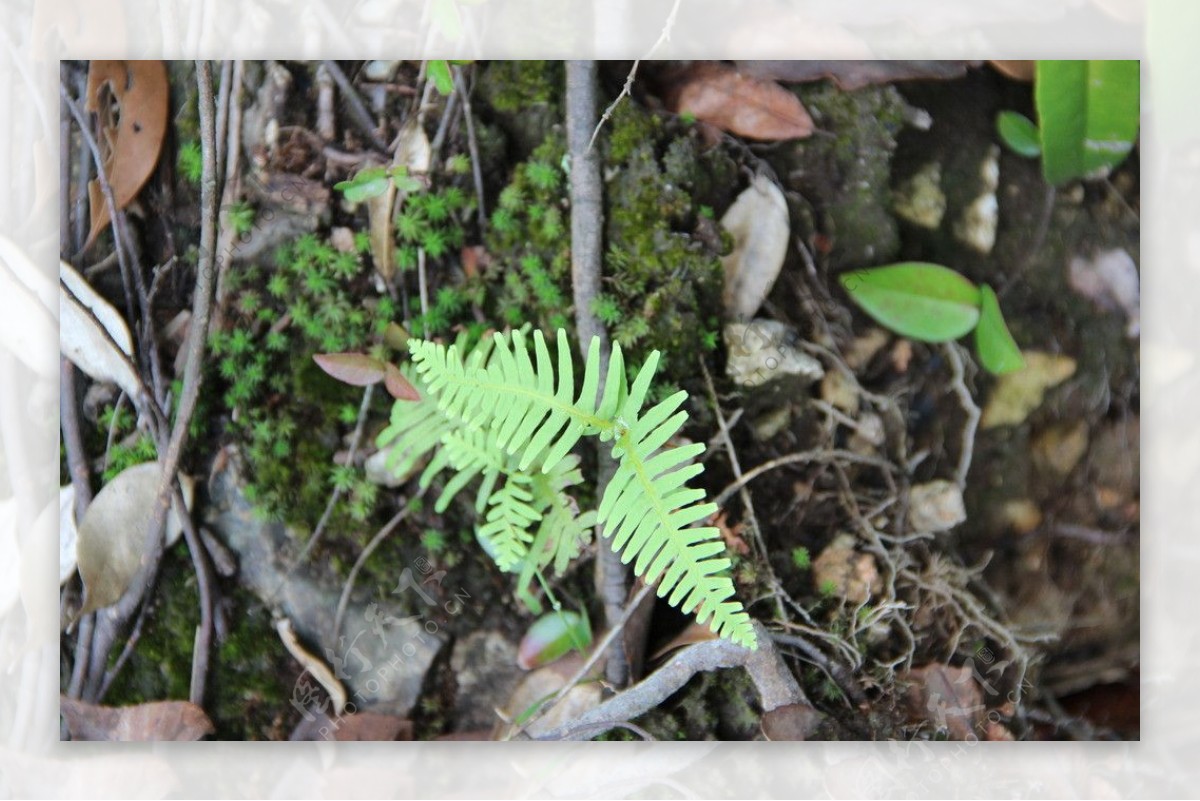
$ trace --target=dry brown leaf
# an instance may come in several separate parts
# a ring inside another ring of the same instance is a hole
[[[730,66],[714,62],[698,62],[668,88],[665,99],[667,107],[675,113],[693,115],[696,119],[737,135],[759,140],[774,141],[809,137],[814,129],[813,121],[797,96],[773,81],[742,74]]]
[[[413,722],[404,718],[367,711],[331,718],[323,711],[319,710],[308,718],[303,718],[289,738],[293,741],[370,741],[374,742],[409,741],[413,740]]]
[[[989,64],[999,72],[1011,79],[1023,82],[1032,82],[1035,74],[1036,61],[1032,60],[989,60]]]
[[[203,710],[190,702],[178,701],[154,702],[124,707],[108,707],[95,705],[61,696],[60,710],[72,739],[88,741],[194,741],[214,732],[213,725]]]
[[[643,677],[646,652],[656,599],[652,591],[642,599],[637,608],[630,615],[621,632],[626,659],[629,667],[630,681],[634,683]],[[644,585],[641,579],[636,579],[630,587],[626,603],[627,605],[632,602]]]
[[[743,556],[750,554],[750,549],[743,537],[745,526],[744,521],[730,526],[727,520],[727,514],[724,510],[716,515],[713,524],[717,527],[728,550]]]
[[[672,651],[686,646],[717,639],[717,636],[707,624],[692,623],[665,645],[660,648],[651,656],[650,661],[656,661]]]
[[[830,79],[841,89],[849,91],[870,85],[909,80],[942,80],[959,78],[965,75],[967,68],[979,62],[946,60],[924,61],[858,61],[848,60],[804,61],[738,61],[737,64],[744,74],[786,82],[802,83]]]
[[[347,352],[345,353],[318,353],[313,355],[313,360],[327,374],[339,381],[354,386],[366,386],[377,383],[384,379],[387,365],[384,361],[361,353]]]
[[[162,61],[118,61],[92,60],[89,68],[86,103],[86,109],[98,114],[100,133],[97,142],[100,150],[105,174],[112,189],[117,209],[123,209],[134,199],[156,166],[166,130],[169,102],[169,92],[166,68]],[[111,222],[108,207],[98,180],[93,180],[88,186],[91,212],[91,230],[84,248],[90,247],[100,232]]]
[[[905,672],[898,680],[909,684],[904,700],[912,717],[929,721],[938,731],[944,730],[952,740],[965,740],[983,730],[984,703],[982,689],[974,678],[970,667],[952,667],[938,662]]]
[[[366,200],[368,216],[371,255],[376,270],[385,281],[390,281],[395,271],[394,259],[395,245],[393,233],[392,214],[397,191],[393,182],[389,181],[387,190],[383,194],[371,197]]]

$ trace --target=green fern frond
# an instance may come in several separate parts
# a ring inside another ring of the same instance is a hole
[[[679,410],[687,395],[680,392],[642,412],[659,357],[655,351],[628,387],[620,345],[614,344],[604,387],[601,394],[599,340],[593,338],[586,357],[581,391],[575,396],[573,359],[565,331],[558,330],[556,372],[541,331],[534,331],[532,358],[524,334],[495,335],[491,358],[476,352],[463,361],[457,348],[413,339],[409,343],[415,369],[428,396],[436,397],[441,412],[480,434],[479,448],[494,448],[517,458],[516,473],[540,462],[541,473],[554,475],[582,435],[599,435],[602,441],[612,441],[618,468],[605,492],[596,518],[624,562],[634,562],[634,572],[649,582],[660,581],[658,594],[686,613],[693,611],[718,634],[750,648],[757,647],[751,619],[736,599],[720,534],[714,527],[690,527],[715,512],[715,504],[701,503],[704,493],[685,484],[704,469],[691,461],[705,449],[701,444],[665,450],[666,442],[680,430],[688,414]],[[522,572],[522,583],[545,562],[553,544],[556,564],[561,559],[554,531],[539,527]],[[497,522],[523,510],[514,506],[497,512]],[[548,521],[547,507],[520,501]],[[510,503],[503,495],[496,502]],[[554,517],[563,526],[561,513]]]

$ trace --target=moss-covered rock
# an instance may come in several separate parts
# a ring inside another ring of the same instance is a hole
[[[896,147],[896,138],[912,111],[893,86],[869,87],[852,92],[842,91],[826,83],[798,90],[818,129],[813,136],[779,152],[780,171],[801,194],[816,206],[824,230],[833,239],[829,259],[834,271],[879,264],[893,259],[900,247],[898,227],[891,208],[891,160]]]

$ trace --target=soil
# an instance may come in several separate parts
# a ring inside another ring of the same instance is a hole
[[[1139,735],[1139,349],[1126,314],[1086,297],[1071,284],[1068,264],[1118,248],[1140,262],[1138,154],[1103,179],[1048,188],[1037,163],[999,146],[994,120],[1006,108],[1032,116],[1031,88],[979,65],[952,79],[884,82],[847,92],[829,81],[791,85],[817,128],[810,138],[765,144],[666,111],[664,88],[686,64],[651,64],[600,133],[606,196],[604,295],[613,303],[610,331],[636,365],[654,348],[666,353],[660,398],[676,386],[689,392],[687,439],[711,443],[695,485],[714,498],[752,468],[782,459],[723,502],[720,522],[738,595],[751,615],[782,636],[776,645],[824,722],[813,736],[836,739],[943,738],[957,736],[926,700],[934,672],[956,670],[978,700],[966,713],[982,739],[1136,739]],[[421,492],[416,469],[387,487],[369,484],[363,471],[393,405],[380,385],[364,403],[361,389],[338,386],[310,363],[315,351],[382,349],[381,310],[439,340],[519,322],[572,328],[562,66],[535,62],[470,64],[461,69],[472,89],[470,118],[432,89],[418,124],[435,146],[429,186],[413,192],[449,203],[444,223],[423,199],[423,232],[408,239],[395,221],[395,273],[377,278],[379,250],[360,247],[361,266],[328,303],[342,318],[302,336],[295,306],[320,315],[322,306],[303,279],[275,288],[306,236],[321,244],[369,230],[367,210],[342,202],[334,185],[369,163],[384,164],[344,102],[334,106],[335,139],[319,137],[316,63],[247,64],[242,139],[245,208],[253,210],[254,258],[234,257],[222,310],[223,354],[210,349],[197,427],[182,468],[211,486],[233,460],[248,478],[235,489],[261,516],[233,532],[212,491],[200,491],[198,517],[245,560],[248,533],[270,518],[282,565],[296,564],[323,609],[300,637],[314,655],[347,653],[330,628],[333,602],[354,573],[351,610],[389,609],[436,627],[427,668],[413,673],[415,702],[365,706],[413,722],[405,731],[418,739],[487,737],[525,675],[511,661],[534,616],[475,538],[474,489],[438,511],[443,478]],[[955,390],[955,358],[965,360],[964,387],[985,408],[1003,381],[977,367],[971,352],[915,342],[881,331],[847,298],[838,275],[900,261],[937,262],[994,289],[1020,348],[1071,359],[1075,369],[1016,423],[969,430],[969,411]],[[721,333],[721,257],[731,246],[716,223],[754,174],[769,176],[787,198],[791,236],[783,267],[758,316],[791,325],[798,349],[819,361],[827,379],[778,395],[740,387],[728,377]],[[288,739],[310,715],[295,693],[304,671],[274,631],[280,603],[246,576],[264,567],[243,562],[240,573],[218,581],[225,635],[213,649],[204,707],[221,739]],[[158,328],[190,306],[200,213],[198,185],[188,180],[175,154],[198,137],[194,68],[171,64],[172,126],[158,170],[143,193],[144,218],[130,215],[144,265],[176,262],[155,302]],[[192,565],[182,544],[168,552],[136,646],[104,702],[121,705],[187,697],[198,611]],[[762,712],[753,685],[739,669],[701,674],[637,722],[657,739],[763,739]],[[418,112],[419,64],[397,63],[380,79],[362,62],[339,62],[389,143]],[[943,531],[914,531],[909,519],[915,488],[954,480],[965,447],[974,449],[963,492],[965,519]],[[593,630],[603,627],[593,545],[532,595],[590,613]],[[627,646],[648,657],[633,672],[648,675],[665,660],[657,653],[694,622],[660,599]],[[932,227],[897,209],[933,164],[945,209]],[[991,191],[995,194],[994,241],[985,251],[969,243],[972,205]],[[261,188],[282,175],[306,182],[305,207],[287,208]],[[601,104],[618,98],[629,64],[603,65]],[[89,461],[104,462],[109,439],[96,418],[85,420]],[[112,269],[91,279],[118,309],[125,309],[119,275]],[[261,352],[262,387],[229,397]],[[852,405],[835,404],[830,374],[851,375]],[[317,544],[307,548],[337,481],[345,482]],[[365,547],[406,506],[406,516],[360,564]],[[107,233],[78,266],[87,267],[114,251]],[[282,73],[291,83],[272,100],[260,87]],[[426,583],[429,594],[403,591],[405,570]],[[63,634],[64,677],[69,678],[75,634]],[[250,333],[246,356],[229,343],[239,327]],[[272,327],[289,336],[285,350],[267,348]],[[171,366],[178,344],[162,339],[163,364]],[[577,503],[593,509],[595,489],[585,484]],[[582,452],[584,476],[595,476],[593,451]],[[64,589],[68,607],[80,597],[77,578]],[[720,436],[726,423],[736,465]],[[420,248],[423,268],[404,262]],[[805,450],[825,456],[787,462]]]

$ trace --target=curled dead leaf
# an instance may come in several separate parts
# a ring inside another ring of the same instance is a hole
[[[764,141],[776,141],[809,137],[814,129],[813,121],[797,96],[774,81],[740,73],[737,69],[717,62],[697,62],[669,87],[665,99],[667,107],[675,113],[693,115],[696,119],[737,135]]]
[[[118,61],[92,60],[89,67],[86,109],[98,114],[100,135],[96,141],[101,153],[104,172],[111,187],[117,209],[124,209],[136,196],[156,166],[166,130],[169,95],[166,67],[162,61]],[[98,180],[93,180],[88,186],[91,212],[91,229],[84,248],[90,247],[98,235],[111,221],[108,208]]]
[[[60,261],[60,315],[59,338],[61,352],[84,372],[97,381],[115,383],[132,398],[139,399],[142,395],[142,385],[132,362],[132,338],[122,315],[94,290],[81,275],[65,262]]]

